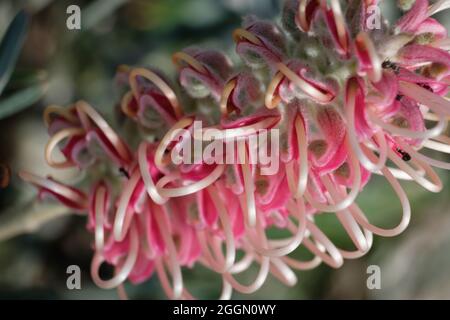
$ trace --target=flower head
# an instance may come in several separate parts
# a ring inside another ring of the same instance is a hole
[[[221,298],[231,298],[233,289],[246,294],[258,291],[270,273],[289,287],[297,282],[293,269],[304,270],[314,268],[322,262],[334,268],[341,267],[345,259],[359,258],[371,249],[374,234],[387,237],[398,235],[406,229],[412,215],[408,198],[398,180],[412,180],[432,192],[439,192],[443,186],[433,167],[450,169],[450,164],[422,154],[423,148],[449,153],[450,138],[444,135],[450,113],[450,102],[446,97],[450,80],[449,40],[445,28],[430,16],[450,6],[448,1],[439,1],[430,6],[427,0],[417,0],[392,28],[382,23],[381,30],[372,30],[368,23],[373,17],[369,8],[377,5],[379,1],[287,0],[283,12],[283,27],[250,16],[233,34],[237,53],[244,62],[235,66],[223,52],[191,47],[174,54],[173,59],[179,70],[179,83],[190,99],[179,99],[179,92],[162,73],[153,69],[124,67],[119,72],[120,85],[128,90],[121,102],[122,114],[154,133],[133,149],[88,103],[80,102],[69,108],[49,107],[44,114],[51,138],[46,148],[47,162],[55,168],[76,167],[92,175],[99,162],[120,171],[121,175],[103,174],[89,189],[73,187],[24,172],[22,178],[38,187],[40,196],[51,196],[75,211],[87,214],[87,229],[94,234],[94,255],[91,271],[94,281],[103,288],[120,287],[125,280],[138,284],[156,274],[169,298],[193,298],[183,283],[182,269],[200,264],[217,273],[223,284]],[[382,175],[398,197],[403,210],[399,224],[390,230],[372,224],[355,201],[373,174]],[[313,221],[318,214],[335,214],[355,246],[351,251],[337,247]],[[280,161],[275,172],[267,174],[264,163],[251,161],[267,149],[263,145],[277,146],[265,155]],[[248,285],[240,284],[234,276],[246,270],[253,264],[260,265],[255,281]],[[115,266],[115,276],[108,280],[101,279],[98,272],[102,262]],[[301,246],[315,255],[311,261],[302,261],[289,256]],[[172,152],[194,152],[191,163],[173,163]],[[286,239],[269,239],[271,229],[283,229],[292,234]],[[58,147],[67,160],[55,162],[51,154]],[[206,146],[210,156],[202,159],[196,152],[198,146]],[[279,145],[267,137],[267,132],[280,137]],[[230,162],[213,162],[224,155]],[[203,121],[205,128],[196,128],[196,121]],[[244,253],[239,261],[238,252]]]

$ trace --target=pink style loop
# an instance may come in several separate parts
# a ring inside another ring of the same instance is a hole
[[[443,133],[447,127],[448,120],[442,116],[438,116],[437,122],[435,126],[429,129],[422,131],[416,131],[399,127],[391,124],[387,123],[378,117],[375,112],[367,108],[366,110],[369,118],[371,122],[372,122],[384,130],[392,134],[413,139],[427,139],[436,137]]]
[[[139,170],[135,170],[131,177],[126,183],[123,189],[123,191],[119,199],[115,216],[113,228],[114,239],[119,242],[123,240],[127,234],[130,226],[132,222],[132,218],[134,213],[129,207],[129,203],[135,189],[137,185],[140,181],[142,179]]]
[[[47,144],[45,148],[45,157],[46,161],[51,167],[60,169],[72,167],[77,166],[73,161],[68,159],[60,162],[53,160],[52,154],[54,150],[58,145],[61,142],[66,139],[69,139],[73,137],[81,136],[85,135],[84,129],[80,128],[68,128],[60,131],[51,137]]]
[[[131,107],[131,103],[133,100],[134,96],[132,91],[128,91],[122,98],[120,103],[121,109],[124,114],[132,119],[136,119],[138,111],[136,105],[136,109],[132,109]]]
[[[341,254],[345,257],[350,257],[354,258],[365,254],[370,248],[372,244],[372,237],[370,232],[363,233],[354,219],[347,209],[336,213],[337,217],[353,242],[357,249],[357,251],[353,252],[349,252],[344,250],[340,250]],[[334,203],[340,201],[341,195],[337,187],[333,182],[328,176],[324,176],[323,182],[331,196]]]
[[[227,118],[229,114],[231,111],[229,105],[229,100],[237,84],[237,80],[234,78],[229,81],[228,81],[223,90],[222,95],[220,99],[220,110],[223,117]]]
[[[414,83],[407,82],[403,81],[399,81],[399,91],[406,96],[419,103],[426,106],[434,112],[440,115],[446,116],[450,116],[450,101],[438,95],[433,93],[426,89]]]
[[[354,204],[349,208],[353,216],[360,225],[364,228],[378,235],[386,237],[390,237],[397,236],[405,230],[409,224],[411,217],[411,209],[409,201],[407,196],[400,184],[387,167],[385,167],[381,170],[384,176],[394,190],[398,197],[402,206],[402,217],[400,223],[395,227],[391,229],[383,229],[373,225],[369,222],[367,218],[364,214],[356,204]],[[369,158],[375,158],[375,155],[367,148],[364,150],[367,154]]]
[[[410,154],[411,158],[417,159],[434,167],[443,169],[448,170],[450,170],[450,163],[437,160],[426,156],[422,154],[417,151],[406,142],[402,141],[402,139],[398,138],[394,139],[400,147],[405,151]]]
[[[100,278],[99,271],[101,266],[105,260],[101,252],[96,252],[92,261],[91,266],[91,276],[95,284],[101,288],[108,289],[115,288],[122,284],[126,280],[133,269],[137,259],[139,247],[139,243],[138,232],[136,227],[133,222],[130,231],[130,249],[128,255],[125,260],[123,264],[118,271],[116,270],[114,277],[108,280],[104,280]]]
[[[294,84],[306,94],[318,102],[326,104],[331,102],[335,97],[335,95],[328,92],[324,92],[316,88],[298,75],[294,72],[285,64],[280,62],[281,63],[277,63],[277,67],[280,72]]]
[[[222,281],[222,288],[220,296],[219,296],[218,300],[230,300],[232,296],[233,292],[233,288],[224,277],[225,276],[221,275]],[[160,272],[157,268],[157,270],[161,280],[160,280],[168,297],[173,297],[173,291],[170,287],[169,282],[166,275],[163,273],[164,271],[162,268]],[[185,287],[181,298],[184,300],[196,300],[199,298],[194,297]],[[206,268],[210,268],[210,266],[202,261],[200,261],[200,263],[205,265]]]
[[[67,108],[55,105],[51,105],[47,107],[46,107],[44,111],[43,116],[44,122],[47,128],[49,128],[52,121],[52,114],[57,115],[57,116],[62,118],[66,121],[75,125],[79,122],[77,118],[73,112],[75,110],[74,106]]]
[[[173,299],[178,299],[182,297],[184,291],[182,274],[180,265],[178,261],[178,255],[175,244],[172,237],[170,229],[166,222],[163,216],[161,216],[165,214],[160,206],[152,205],[152,207],[156,220],[159,229],[161,233],[167,250],[169,267],[171,273],[173,285],[171,290],[173,294]]]
[[[245,196],[243,195],[241,198],[241,202],[243,202],[243,210],[245,214],[245,218],[246,226],[253,228],[256,224],[257,218],[255,198],[255,186],[253,178],[247,146],[246,140],[238,140],[238,158],[241,165],[242,174],[243,176]]]
[[[312,20],[311,18],[308,22],[307,12],[308,6],[314,6],[314,5],[318,6],[318,0],[299,0],[298,8],[296,17],[295,18],[296,23],[299,29],[303,32],[309,32],[311,27]]]
[[[329,239],[312,221],[308,220],[307,223],[307,228],[309,231],[311,236],[314,240],[314,242],[308,237],[304,239],[303,243],[306,248],[314,254],[322,261],[328,265],[333,268],[340,268],[343,264],[343,256],[336,247]]]
[[[296,270],[311,270],[315,268],[321,264],[322,260],[319,256],[315,255],[314,256],[311,260],[307,261],[303,261],[287,256],[282,257],[282,261],[284,262],[290,267]],[[288,223],[288,230],[292,232],[294,232],[295,226],[294,227],[292,223]],[[308,240],[310,239],[304,239],[304,241],[309,241],[310,245],[313,246],[315,244]],[[325,250],[323,246],[319,246],[318,249],[323,251]],[[306,235],[309,236],[311,232],[307,231]]]
[[[91,128],[91,124],[89,122],[89,118],[95,124],[100,131],[102,131],[111,144],[113,146],[124,163],[125,164],[129,165],[133,158],[127,146],[122,140],[112,129],[108,124],[100,115],[100,114],[87,103],[83,101],[76,102],[76,109],[84,126],[87,132]]]
[[[436,193],[440,192],[443,187],[442,181],[436,173],[430,166],[429,164],[418,159],[411,159],[411,163],[421,170],[419,172],[414,169],[411,165],[404,161],[392,150],[388,150],[388,155],[390,160],[395,163],[396,166],[424,188],[431,192]],[[429,179],[426,179],[428,175]],[[425,174],[424,176],[423,171]]]
[[[198,72],[203,74],[207,74],[208,70],[203,66],[203,64],[193,57],[185,52],[177,52],[172,56],[172,60],[176,67],[177,66],[180,70],[183,66],[183,62],[184,63],[196,70]]]
[[[272,275],[276,278],[281,282],[287,286],[292,287],[296,285],[298,280],[296,275],[290,267],[280,258],[272,258],[271,261],[270,271]]]
[[[350,193],[339,202],[335,204],[327,204],[319,202],[314,198],[308,190],[305,193],[305,197],[310,204],[315,208],[320,211],[325,212],[335,212],[343,210],[349,207],[355,200],[359,193],[361,186],[362,180],[361,169],[358,161],[355,155],[350,151],[349,158],[350,165],[354,174],[353,180]],[[323,176],[325,177],[321,177],[322,181],[328,177]],[[347,145],[349,142],[347,138]]]
[[[247,41],[255,45],[260,46],[264,46],[263,42],[255,35],[249,31],[242,28],[239,28],[233,31],[233,39],[235,43],[239,43],[241,41]]]
[[[141,77],[149,81],[155,85],[164,95],[169,101],[177,118],[179,119],[183,117],[183,113],[180,107],[179,102],[175,93],[165,81],[159,76],[157,74],[150,70],[142,68],[136,68],[132,69],[129,75],[129,81],[134,98],[139,102],[139,92],[137,80],[137,77]]]
[[[350,148],[356,155],[359,161],[363,167],[372,172],[377,172],[384,166],[387,160],[387,143],[385,135],[382,131],[377,131],[374,136],[375,141],[379,144],[380,158],[375,162],[370,161],[362,150],[356,131],[355,115],[356,109],[356,95],[359,88],[358,82],[354,77],[347,82],[347,95],[345,109],[345,115],[347,127],[347,133],[350,144]],[[370,113],[370,110],[366,111]]]
[[[168,184],[180,178],[178,175],[169,175],[162,178],[157,182],[156,186],[158,193],[164,197],[169,198],[181,197],[193,194],[208,187],[218,180],[222,175],[225,169],[225,165],[219,163],[212,171],[212,172],[202,179],[185,186],[169,188],[165,187]]]
[[[250,125],[240,127],[225,129],[207,130],[211,128],[205,128],[198,130],[194,132],[194,136],[198,135],[202,137],[203,141],[222,140],[225,142],[227,142],[257,134],[262,130],[266,130],[273,127],[281,121],[281,117],[277,115],[273,116],[269,116],[262,119],[262,120]]]
[[[143,141],[140,145],[138,149],[138,161],[141,174],[143,180],[148,194],[153,201],[158,204],[161,205],[167,202],[169,200],[162,196],[157,188],[149,171],[149,164],[147,158],[147,142]]]
[[[200,230],[199,232],[200,242],[207,262],[208,262],[207,266],[216,272],[222,274],[231,270],[235,262],[236,254],[236,247],[231,222],[224,202],[221,198],[216,187],[212,184],[207,190],[213,201],[218,211],[220,221],[225,238],[226,251],[226,255],[223,256],[220,241],[216,235],[215,237],[210,233],[206,234],[207,230]],[[210,246],[212,245],[216,249],[214,254],[211,253]],[[213,254],[216,258],[214,260]]]
[[[331,10],[333,17],[339,44],[344,52],[348,55],[350,48],[349,35],[339,0],[330,0]],[[323,7],[326,7],[326,0],[322,0],[321,3]]]
[[[336,214],[339,220],[345,229],[352,241],[355,245],[357,249],[352,251],[341,249],[339,250],[344,259],[357,259],[367,254],[372,247],[373,243],[373,233],[369,230],[365,228],[359,226],[356,220],[353,216],[351,212],[351,207],[349,210]]]
[[[355,40],[355,46],[361,51],[366,54],[370,60],[371,69],[368,72],[369,79],[373,82],[376,83],[380,81],[382,77],[382,63],[376,51],[375,47],[373,43],[369,37],[366,32],[360,32],[357,36]]]
[[[165,135],[159,144],[155,152],[155,156],[154,161],[156,166],[161,172],[165,172],[165,168],[170,162],[170,155],[165,156],[165,151],[169,148],[170,144],[176,141],[182,137],[185,132],[183,130],[191,126],[194,122],[194,118],[190,117],[182,119],[175,124]]]
[[[167,262],[166,262],[164,257],[155,260],[155,269],[161,285],[167,297],[172,300],[194,300],[194,298],[184,287],[180,296],[176,296],[176,294],[170,283],[169,278],[167,274],[166,267]],[[229,296],[231,298],[232,291]]]
[[[39,188],[44,188],[74,204],[81,210],[85,211],[88,207],[88,197],[81,192],[77,192],[72,188],[52,180],[43,178],[28,172],[23,171],[19,173],[19,177],[24,181],[32,184]]]
[[[305,236],[307,221],[305,205],[301,198],[287,205],[291,214],[291,215],[298,220],[298,225],[292,237],[286,239],[268,240],[269,247],[262,247],[257,240],[263,236],[258,233],[263,233],[266,231],[262,228],[261,223],[257,224],[256,232],[256,238],[249,237],[249,241],[258,253],[264,256],[275,257],[281,257],[290,254],[300,246]]]
[[[104,226],[105,222],[104,220],[107,215],[107,206],[106,208],[108,196],[106,187],[104,185],[100,185],[95,191],[94,213],[95,221],[95,248],[97,252],[102,252],[104,247],[104,241],[105,233]]]
[[[297,160],[293,160],[286,165],[286,173],[290,190],[296,199],[301,198],[304,194],[306,190],[308,182],[308,173],[309,169],[308,164],[308,146],[306,133],[306,129],[303,121],[299,115],[297,115],[295,121],[295,130],[297,138],[299,156],[298,163],[298,177],[295,176],[294,163]]]
[[[279,71],[278,71],[268,85],[265,97],[265,106],[269,109],[273,109],[279,106],[280,103],[282,99],[281,98],[277,92],[281,83],[285,77],[283,73]]]
[[[235,279],[231,273],[224,273],[224,279],[237,291],[242,293],[249,294],[253,293],[260,289],[264,283],[269,273],[270,269],[270,258],[263,255],[260,259],[260,268],[255,280],[249,285],[244,285],[240,283]],[[267,246],[267,240],[263,234],[259,240],[263,246]]]
[[[431,139],[425,141],[424,143],[424,147],[433,150],[444,153],[450,154],[450,138],[445,136],[437,136],[439,137],[435,137],[432,141]]]

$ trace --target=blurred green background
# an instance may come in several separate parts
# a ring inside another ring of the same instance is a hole
[[[264,18],[277,19],[281,4],[278,0],[117,0],[77,1],[26,0],[0,0],[0,36],[2,36],[16,13],[24,7],[32,16],[17,65],[0,99],[0,161],[10,166],[13,174],[10,186],[0,190],[0,298],[103,299],[117,298],[116,292],[98,289],[90,280],[89,270],[92,238],[85,230],[85,218],[71,215],[55,206],[34,203],[35,190],[19,181],[16,175],[23,168],[42,175],[51,174],[56,178],[74,182],[77,178],[77,171],[69,170],[55,172],[44,164],[43,149],[48,138],[42,119],[43,108],[50,104],[66,105],[78,99],[86,99],[117,124],[116,107],[119,96],[114,91],[113,77],[119,64],[157,66],[175,78],[175,72],[171,60],[171,54],[189,45],[195,44],[222,49],[236,60],[230,32],[239,26],[243,15],[254,14]],[[261,290],[250,296],[234,295],[233,298],[277,299],[312,299],[334,298],[367,299],[450,298],[450,224],[449,173],[438,171],[446,187],[440,194],[432,194],[410,183],[403,183],[411,200],[413,215],[410,227],[400,236],[392,239],[375,237],[374,247],[369,254],[358,260],[347,260],[341,269],[335,271],[323,265],[312,271],[298,273],[299,283],[291,289],[270,278]],[[400,207],[390,188],[382,178],[374,177],[358,201],[375,224],[392,227],[399,219]],[[220,279],[200,267],[185,272],[186,283],[193,292],[203,298],[215,298],[220,287]],[[165,298],[155,276],[151,281],[139,286],[126,285],[130,298]],[[326,214],[318,219],[319,224],[333,240],[345,246],[348,242],[334,218]],[[73,264],[80,265],[82,272],[82,290],[67,290],[66,285],[66,267]],[[66,27],[66,8],[72,4],[80,5],[82,12],[82,29],[70,31]],[[368,265],[380,265],[382,277],[382,290],[368,290],[366,284]],[[399,14],[393,6],[395,1],[388,0],[383,7],[387,17],[392,20]],[[450,28],[450,15],[441,14],[440,19]],[[1,113],[6,108],[15,112]],[[56,217],[47,223],[49,216]]]

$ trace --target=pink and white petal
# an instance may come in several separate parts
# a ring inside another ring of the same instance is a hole
[[[420,24],[426,19],[428,18],[428,0],[416,0],[412,8],[405,14],[400,18],[396,25],[396,29],[398,32],[411,33],[415,33]]]

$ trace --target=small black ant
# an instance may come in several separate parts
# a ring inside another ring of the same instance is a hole
[[[396,148],[396,152],[402,156],[402,160],[406,162],[410,161],[411,159],[411,155],[405,151],[399,148]]]
[[[122,167],[120,169],[119,167],[119,172],[128,179],[130,179],[130,175],[129,175],[128,171],[124,170],[126,169]]]
[[[400,68],[397,64],[392,62],[388,60],[387,60],[382,63],[382,68],[385,69],[392,69],[397,76],[400,72]]]
[[[398,101],[402,101],[401,100],[404,96],[400,94],[399,93],[396,97],[397,102]]]

